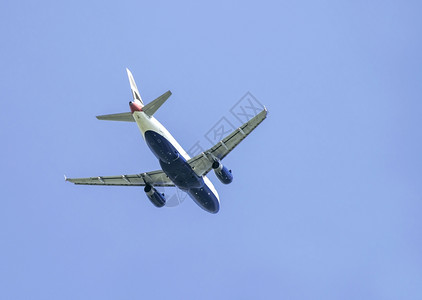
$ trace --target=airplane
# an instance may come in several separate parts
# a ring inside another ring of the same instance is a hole
[[[198,206],[210,213],[216,214],[220,208],[220,199],[215,187],[206,175],[213,169],[216,176],[223,184],[230,184],[233,179],[233,173],[220,162],[227,155],[267,117],[267,109],[265,108],[252,118],[209,149],[191,158],[167,130],[153,115],[171,95],[171,91],[168,91],[148,104],[144,105],[130,69],[126,69],[132,92],[133,100],[129,102],[130,112],[96,116],[100,120],[136,122],[147,145],[159,161],[161,170],[131,175],[105,176],[82,178],[69,178],[65,176],[65,180],[78,185],[132,186],[143,186],[148,199],[157,207],[163,207],[166,203],[165,195],[160,193],[155,187],[176,187],[188,194]]]

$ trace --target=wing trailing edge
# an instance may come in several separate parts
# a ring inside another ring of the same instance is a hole
[[[264,121],[267,116],[267,110],[264,106],[264,109],[254,117],[242,125],[212,147],[209,149],[188,160],[189,165],[193,168],[197,175],[201,176],[205,175],[212,169],[212,165],[215,160],[222,160],[226,156],[243,140],[262,122]]]

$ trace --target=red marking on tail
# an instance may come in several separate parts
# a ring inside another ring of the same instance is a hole
[[[132,113],[134,113],[136,111],[142,111],[142,105],[139,103],[134,102],[136,101],[132,101],[128,104],[130,104],[130,108]]]

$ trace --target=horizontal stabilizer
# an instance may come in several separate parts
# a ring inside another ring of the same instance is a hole
[[[119,121],[131,122],[135,122],[131,112],[127,112],[126,113],[110,114],[106,115],[102,115],[95,117],[100,120]]]
[[[142,111],[146,114],[151,117],[158,109],[171,95],[172,94],[171,91],[168,91],[156,99],[146,105],[142,108]]]

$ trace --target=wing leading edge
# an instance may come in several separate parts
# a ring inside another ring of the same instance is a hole
[[[189,164],[193,169],[197,175],[202,176],[207,174],[212,168],[212,164],[215,159],[222,160],[226,156],[244,139],[266,118],[267,114],[267,110],[264,106],[264,109],[249,121],[245,123],[235,130],[229,135],[220,141],[215,145],[209,149],[196,156],[192,158],[188,161]]]
[[[160,170],[150,172],[131,175],[108,176],[104,176],[81,178],[65,178],[65,180],[79,185],[97,185],[120,186],[144,186],[147,184],[154,186],[161,187],[175,187],[174,183],[170,180],[164,172]]]

